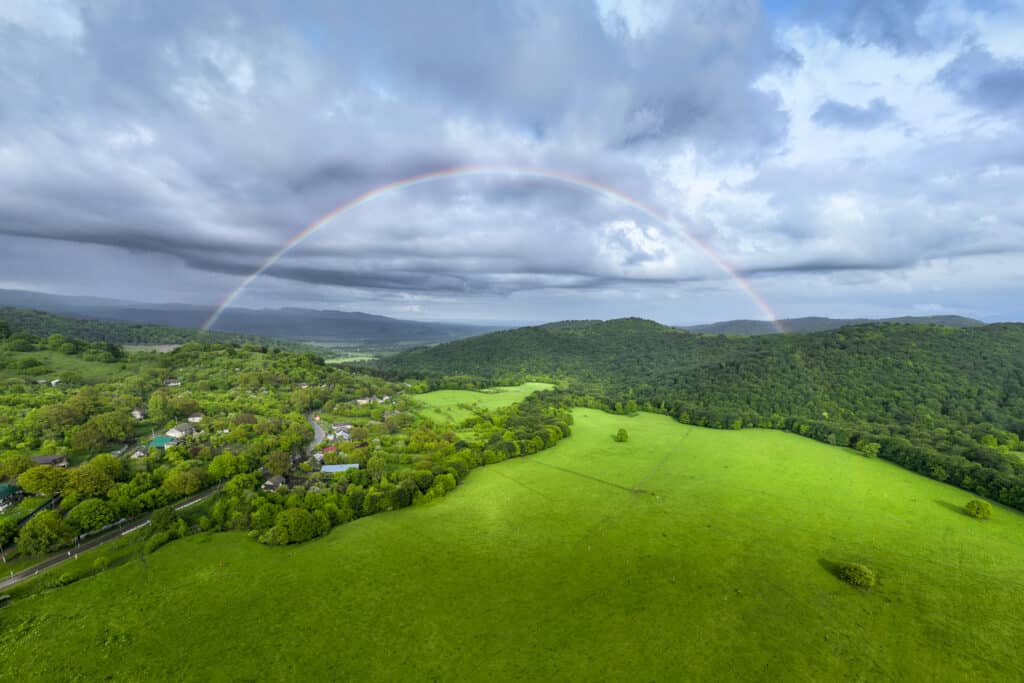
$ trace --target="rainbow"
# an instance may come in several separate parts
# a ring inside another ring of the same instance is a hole
[[[292,249],[337,217],[387,194],[402,189],[446,179],[478,175],[511,175],[555,181],[581,189],[596,192],[632,207],[658,222],[679,229],[694,246],[705,254],[741,288],[768,317],[779,332],[785,332],[778,317],[770,305],[754,289],[748,281],[710,246],[664,214],[639,200],[612,187],[586,178],[555,170],[501,166],[464,166],[433,171],[401,179],[369,190],[342,204],[318,219],[292,237],[286,244],[274,253],[255,271],[243,279],[237,288],[230,292],[215,310],[203,326],[202,330],[210,330],[224,312],[233,304],[249,285],[262,275]]]

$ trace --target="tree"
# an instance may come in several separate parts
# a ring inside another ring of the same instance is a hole
[[[18,483],[26,492],[44,495],[53,495],[64,487],[67,477],[67,473],[65,469],[47,465],[39,465],[30,468],[19,475]]]
[[[213,458],[208,468],[208,473],[210,477],[219,481],[225,480],[230,478],[237,474],[241,473],[243,469],[241,459],[232,453],[221,453]]]
[[[878,456],[881,447],[880,443],[867,441],[866,439],[859,439],[856,444],[855,449],[859,452],[870,458],[874,458]]]
[[[107,501],[96,498],[89,498],[78,505],[69,512],[66,519],[68,523],[80,533],[101,528],[116,521],[117,515],[111,504]]]
[[[287,538],[287,543],[300,543],[312,539],[317,534],[317,524],[312,514],[303,508],[291,508],[278,513],[275,526],[283,527]]]
[[[374,483],[379,483],[384,475],[386,467],[386,461],[380,454],[376,454],[369,459],[367,463],[367,469]]]
[[[116,456],[108,453],[104,453],[96,456],[89,461],[88,465],[106,474],[111,480],[116,481],[121,479],[124,472],[124,461]]]
[[[4,517],[0,517],[0,547],[5,547],[12,542],[18,533],[18,524],[12,519]]]
[[[965,505],[965,512],[970,516],[979,519],[989,519],[992,515],[992,508],[991,504],[984,500],[978,499],[973,499]]]
[[[183,467],[179,466],[167,474],[162,484],[162,488],[174,497],[183,497],[199,491],[202,487],[204,482],[204,478],[202,469],[194,466],[187,466]]]
[[[0,479],[15,479],[22,473],[32,467],[33,463],[29,456],[19,453],[9,453],[0,457]]]
[[[266,469],[272,474],[283,475],[287,473],[291,467],[291,458],[288,453],[281,451],[274,451],[267,458]]]
[[[91,462],[69,470],[65,487],[66,491],[76,493],[84,498],[105,496],[114,484],[114,480],[101,469],[92,465]]]
[[[620,428],[617,432],[613,437],[616,442],[627,442],[629,437],[627,432],[624,428]]]
[[[876,581],[876,577],[874,571],[862,564],[856,563],[843,563],[838,568],[838,574],[841,579],[854,586],[862,588],[869,588],[875,585]]]
[[[28,521],[22,528],[17,541],[18,547],[22,552],[28,555],[43,553],[69,543],[73,536],[73,532],[57,511],[51,510],[45,510]]]
[[[165,531],[171,529],[175,526],[180,518],[179,513],[171,506],[156,509],[150,516],[151,533],[159,531]]]
[[[53,333],[47,339],[47,347],[52,351],[59,351],[61,347],[65,344],[67,340],[65,336],[58,333]]]

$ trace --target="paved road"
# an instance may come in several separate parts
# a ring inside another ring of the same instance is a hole
[[[306,415],[307,419],[314,431],[314,439],[307,448],[307,455],[311,453],[317,446],[325,440],[326,436],[318,421],[314,420],[312,415]]]
[[[78,554],[95,548],[106,543],[144,528],[150,523],[151,512],[122,523],[116,528],[82,542],[74,548],[63,550],[59,553],[35,565],[0,580],[0,590],[8,588],[27,579],[34,577],[41,572],[73,559],[77,559]],[[174,510],[181,510],[203,501],[220,491],[221,485],[212,488],[175,505]]]

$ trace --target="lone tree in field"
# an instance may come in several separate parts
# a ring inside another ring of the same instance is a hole
[[[980,519],[989,519],[992,515],[992,508],[991,504],[984,500],[978,499],[971,499],[965,506],[965,511],[969,516]]]
[[[856,563],[844,563],[838,567],[837,573],[840,578],[851,585],[861,588],[869,588],[875,585],[876,581],[876,576],[873,570],[862,564]]]
[[[614,436],[613,439],[617,442],[627,442],[629,437],[627,431],[621,427]]]

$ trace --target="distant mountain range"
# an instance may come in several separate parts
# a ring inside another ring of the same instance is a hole
[[[910,316],[880,319],[857,318],[847,319],[820,317],[806,317],[778,320],[784,331],[791,333],[803,333],[827,331],[853,325],[881,323],[917,324],[961,328],[984,326],[984,322],[975,319],[953,315],[941,316]],[[745,336],[751,336],[780,333],[772,321],[750,320],[733,320],[702,325],[686,326],[681,328],[690,332],[706,334],[727,334]]]
[[[495,331],[500,327],[448,323],[412,321],[364,313],[296,308],[262,309],[233,308],[224,312],[212,329],[217,331],[305,341],[378,344],[427,344],[458,339]],[[201,328],[212,313],[211,308],[184,304],[145,304],[92,297],[61,296],[28,291],[0,289],[0,306],[34,310],[81,318],[147,324],[196,329]]]

